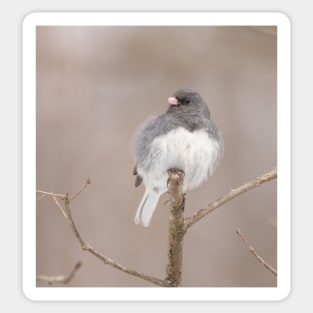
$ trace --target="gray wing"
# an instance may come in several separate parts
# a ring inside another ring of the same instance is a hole
[[[209,121],[207,125],[207,131],[210,138],[214,140],[216,147],[215,152],[213,156],[213,165],[209,175],[211,175],[219,164],[223,156],[224,152],[224,141],[221,133],[217,126],[210,120]]]
[[[137,187],[141,184],[142,180],[142,177],[139,176],[137,172],[137,166],[135,166],[133,170],[133,175],[136,175],[135,182],[135,187]]]
[[[148,119],[146,123],[143,126],[138,132],[136,136],[136,151],[135,149],[136,157],[136,165],[140,167],[144,164],[148,165],[147,159],[149,156],[151,145],[154,139],[167,133],[174,128],[177,127],[177,121],[173,120],[170,116],[166,114],[162,114],[162,115]],[[137,173],[137,168],[136,171]]]

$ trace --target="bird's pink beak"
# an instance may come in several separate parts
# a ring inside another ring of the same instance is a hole
[[[168,103],[171,105],[178,105],[178,100],[174,97],[169,97],[168,99]]]

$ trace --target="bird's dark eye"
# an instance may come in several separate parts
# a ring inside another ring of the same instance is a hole
[[[190,104],[190,99],[184,99],[183,102],[183,104]]]

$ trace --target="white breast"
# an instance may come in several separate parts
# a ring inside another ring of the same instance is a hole
[[[208,133],[204,130],[199,130],[192,132],[180,127],[163,136],[158,137],[152,142],[150,151],[145,163],[137,168],[139,174],[143,179],[145,186],[152,189],[155,188],[165,192],[167,189],[167,181],[168,177],[167,170],[171,168],[177,168],[183,170],[185,174],[184,181],[184,191],[198,187],[201,184],[207,179],[208,175],[212,174],[215,168],[218,151],[218,143],[214,140],[209,138]],[[144,166],[149,163],[149,166]],[[147,168],[147,170],[142,169]]]

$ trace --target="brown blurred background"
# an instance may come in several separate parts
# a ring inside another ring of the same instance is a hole
[[[201,187],[187,194],[185,214],[189,216],[229,190],[270,170],[276,165],[276,27],[37,27],[37,188],[41,190],[74,194],[89,177],[92,183],[72,204],[72,212],[82,237],[99,251],[125,266],[164,279],[167,258],[168,218],[167,195],[163,195],[149,228],[133,225],[133,216],[144,192],[144,187],[134,188],[133,165],[133,140],[136,130],[148,116],[163,113],[167,108],[167,100],[178,88],[189,87],[199,92],[208,103],[213,120],[222,131],[225,142],[225,156],[214,175]],[[276,278],[253,258],[234,231],[239,227],[260,255],[276,268],[276,182],[270,182],[239,197],[214,211],[190,229],[185,238],[183,260],[183,286],[232,287],[276,286]],[[154,286],[149,283],[123,273],[105,265],[93,256],[81,250],[67,223],[50,197],[37,195],[37,274],[56,275],[69,273],[77,261],[82,261],[83,265],[68,286],[113,287]],[[37,286],[48,286],[44,282]]]

